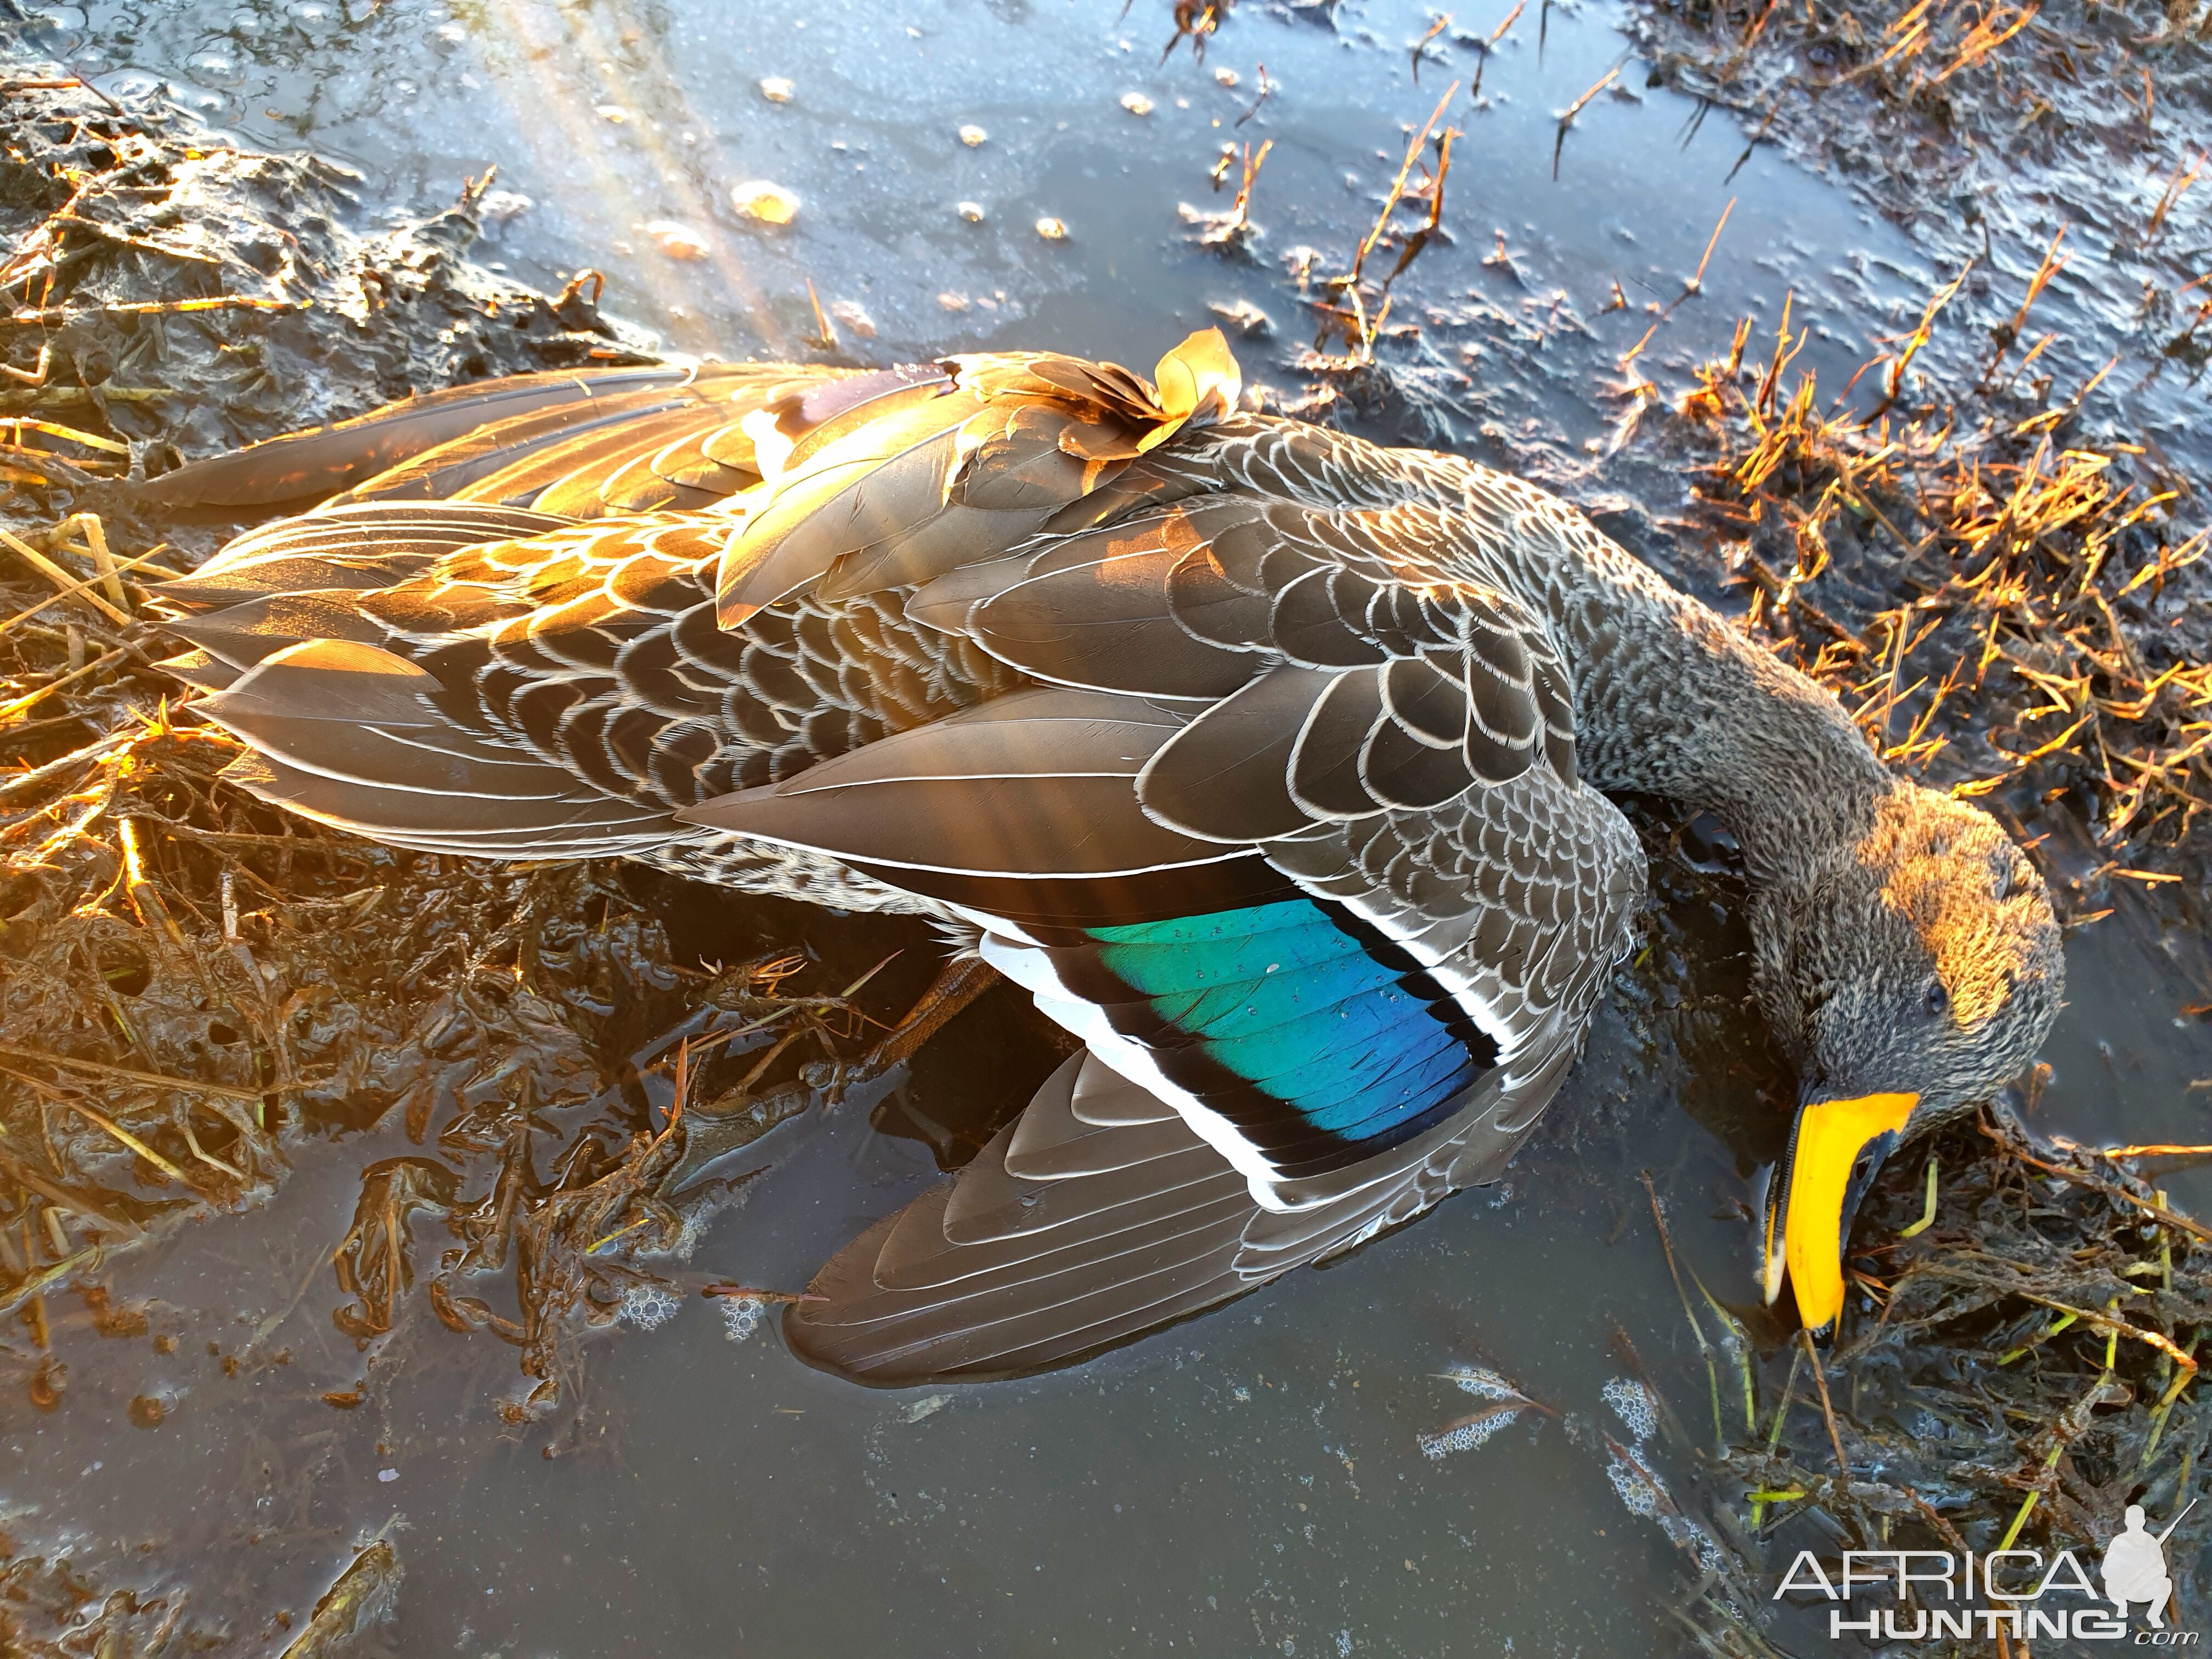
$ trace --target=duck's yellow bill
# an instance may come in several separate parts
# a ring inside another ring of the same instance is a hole
[[[1842,1265],[1845,1229],[1881,1159],[1894,1146],[1918,1098],[1916,1094],[1887,1093],[1850,1099],[1808,1103],[1800,1108],[1790,1148],[1766,1211],[1763,1290],[1770,1304],[1778,1296],[1785,1274],[1794,1291],[1800,1317],[1808,1329],[1820,1331],[1838,1318],[1845,1299]]]

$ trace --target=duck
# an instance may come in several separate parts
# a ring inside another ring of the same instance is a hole
[[[1886,1157],[1982,1103],[2032,1063],[2064,992],[2060,927],[2034,866],[1986,811],[1888,770],[1834,696],[1644,566],[1558,496],[1479,464],[1255,411],[1222,335],[1204,331],[1165,354],[1152,377],[1060,352],[988,351],[885,369],[718,362],[524,375],[429,393],[345,422],[189,463],[144,486],[152,500],[261,520],[161,595],[192,709],[244,745],[226,777],[288,811],[399,847],[492,859],[627,858],[738,890],[930,919],[952,943],[957,985],[1011,978],[1081,1045],[969,1164],[840,1249],[782,1316],[788,1346],[808,1364],[883,1387],[1024,1375],[1086,1358],[1353,1249],[1502,1172],[1558,1091],[1638,923],[1646,857],[1615,797],[1657,796],[1718,819],[1742,848],[1757,1006],[1796,1070],[1796,1103],[1754,1247],[1759,1291],[1818,1333],[1837,1324],[1854,1212]]]

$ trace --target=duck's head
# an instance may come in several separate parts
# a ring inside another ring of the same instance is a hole
[[[1844,1305],[1843,1255],[1856,1208],[1886,1158],[1900,1145],[1972,1109],[2029,1066],[2059,1007],[2064,982],[2060,932],[2046,888],[2026,856],[1984,811],[1926,788],[1902,783],[1876,800],[1868,832],[1755,891],[1752,910],[1758,995],[1772,1030],[1797,1066],[1799,1103],[1787,1151],[1770,1184],[1763,1237],[1763,1290],[1771,1303],[1788,1277],[1805,1326],[1816,1331],[1833,1322]]]

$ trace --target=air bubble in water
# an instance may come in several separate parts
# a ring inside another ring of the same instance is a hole
[[[665,1286],[641,1283],[625,1289],[618,1313],[622,1321],[641,1329],[652,1330],[674,1316],[682,1305],[677,1297]]]
[[[744,1340],[758,1328],[764,1318],[766,1304],[760,1299],[751,1297],[726,1297],[717,1299],[726,1327],[726,1339],[734,1343]]]
[[[1601,1396],[1628,1428],[1634,1441],[1639,1445],[1655,1434],[1658,1424],[1656,1401],[1649,1389],[1639,1381],[1618,1376],[1606,1382],[1601,1389]]]

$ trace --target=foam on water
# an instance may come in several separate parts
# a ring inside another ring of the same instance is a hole
[[[1683,1514],[1656,1474],[1608,1440],[1607,1477],[1629,1514],[1654,1521],[1670,1540],[1694,1554],[1703,1567],[1716,1573],[1726,1573],[1729,1559],[1710,1534]]]
[[[1614,1452],[1608,1459],[1607,1475],[1627,1511],[1638,1517],[1657,1519],[1672,1503],[1654,1477],[1638,1465]]]
[[[641,1330],[652,1330],[668,1322],[680,1310],[681,1304],[677,1296],[665,1286],[652,1284],[636,1284],[625,1290],[618,1311],[618,1319]]]
[[[761,1326],[765,1315],[766,1304],[755,1297],[725,1297],[716,1300],[725,1324],[726,1340],[732,1342],[744,1341]]]
[[[1634,1443],[1639,1447],[1655,1435],[1657,1426],[1656,1402],[1648,1388],[1641,1382],[1622,1376],[1608,1380],[1601,1389],[1601,1395],[1628,1429]]]
[[[1432,1460],[1440,1460],[1450,1454],[1478,1448],[1520,1416],[1518,1408],[1476,1416],[1440,1431],[1420,1433],[1417,1442],[1424,1455]]]

